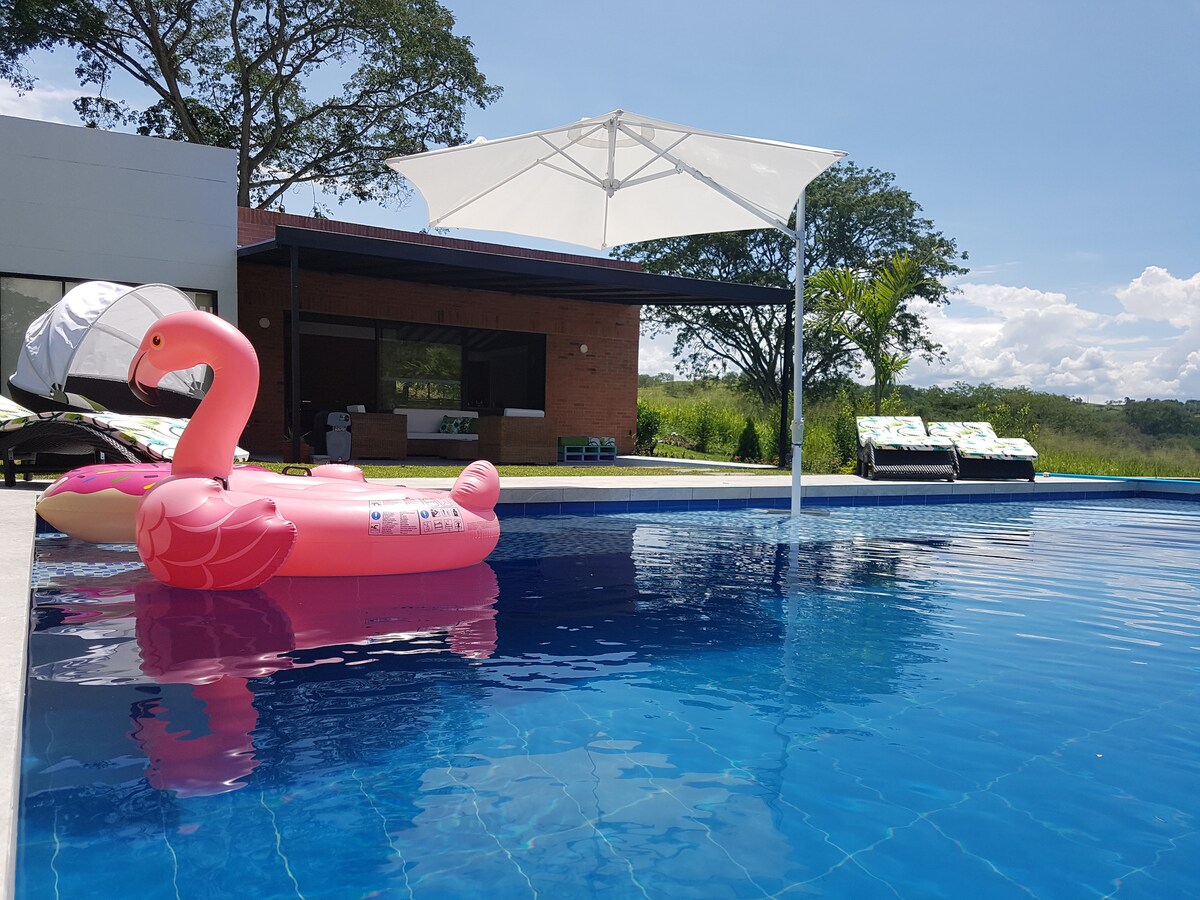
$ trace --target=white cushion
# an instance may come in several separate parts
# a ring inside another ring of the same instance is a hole
[[[395,408],[392,413],[408,416],[406,430],[409,438],[418,438],[429,437],[440,438],[448,436],[438,432],[444,416],[478,418],[478,412],[447,409],[437,409]],[[463,437],[475,437],[472,435],[464,435]]]

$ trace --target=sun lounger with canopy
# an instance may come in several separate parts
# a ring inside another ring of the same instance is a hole
[[[196,309],[189,296],[166,284],[149,284],[133,287],[110,282],[92,281],[77,285],[28,327],[14,370],[9,379],[9,393],[16,402],[37,412],[77,409],[97,409],[140,416],[143,404],[128,389],[126,377],[137,346],[152,323],[174,311]],[[159,414],[177,417],[192,416],[202,397],[209,374],[206,366],[167,374],[157,393]]]

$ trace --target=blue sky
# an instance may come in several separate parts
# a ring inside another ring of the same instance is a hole
[[[930,315],[930,326],[951,356],[946,366],[911,365],[901,380],[919,384],[987,381],[1103,400],[1136,397],[1200,398],[1200,54],[1200,0],[1007,0],[912,0],[873,0],[820,4],[799,0],[742,0],[736,3],[610,0],[602,5],[540,0],[442,0],[474,42],[481,69],[505,93],[493,106],[467,115],[469,136],[499,137],[548,127],[621,108],[702,128],[845,150],[856,164],[893,172],[938,227],[969,253],[969,268],[947,310]],[[34,66],[43,83],[24,99],[0,89],[0,113],[73,122],[70,55],[62,52]],[[401,211],[347,205],[335,211],[337,218],[417,230],[425,224],[420,198]],[[669,371],[669,342],[643,340],[641,371]],[[528,238],[456,232],[526,246],[555,246]]]

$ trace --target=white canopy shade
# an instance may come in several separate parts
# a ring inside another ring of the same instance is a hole
[[[73,374],[124,382],[137,347],[150,326],[161,317],[176,311],[195,309],[195,305],[186,294],[167,284],[149,284],[135,287],[100,281],[82,283],[67,292],[62,299],[29,326],[11,383],[21,389],[47,398],[65,394],[68,377]],[[170,373],[161,384],[162,388],[198,398],[203,395],[207,367],[202,365],[190,370]]]
[[[670,236],[779,227],[783,231],[803,189],[816,176],[846,155],[841,151],[709,132],[619,110],[562,127],[386,160],[388,165],[418,187],[428,206],[430,225],[510,232],[601,248]]]

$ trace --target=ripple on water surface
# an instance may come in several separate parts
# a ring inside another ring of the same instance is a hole
[[[404,580],[347,579],[334,586],[281,578],[250,594],[171,593],[152,583],[129,546],[93,547],[53,536],[38,539],[19,842],[19,896],[478,897],[766,897],[1200,897],[1200,694],[1200,504],[1164,500],[851,509],[796,519],[759,511],[506,520],[498,549],[481,568]]]

